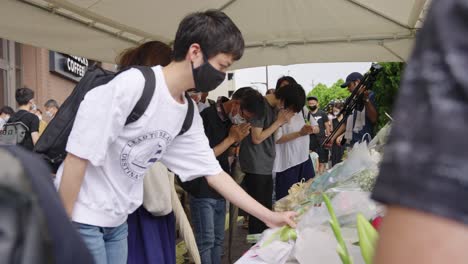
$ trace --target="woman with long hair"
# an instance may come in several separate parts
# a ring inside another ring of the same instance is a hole
[[[175,263],[175,218],[172,210],[169,214],[161,216],[155,216],[145,208],[145,201],[142,206],[129,216],[127,221],[128,225],[128,259],[127,263],[131,264],[162,263]],[[118,64],[120,69],[124,69],[132,66],[154,66],[158,65],[165,66],[171,62],[172,49],[167,45],[158,41],[150,41],[139,46],[125,50],[118,58]],[[167,186],[162,186],[162,188],[173,188],[165,182]],[[160,177],[167,177],[167,175],[156,175]],[[147,175],[144,180],[151,176]]]

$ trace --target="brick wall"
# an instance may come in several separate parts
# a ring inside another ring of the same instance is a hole
[[[35,91],[36,95],[36,103],[39,109],[44,110],[44,103],[50,99],[55,99],[60,105],[69,95],[77,83],[74,82],[49,72],[49,50],[26,45],[22,45],[22,58],[23,70],[22,74],[23,80],[23,86],[27,87]]]

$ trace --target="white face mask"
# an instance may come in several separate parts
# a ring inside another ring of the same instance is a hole
[[[11,117],[8,115],[6,115],[6,116],[2,118],[6,123],[9,119]],[[0,118],[1,118],[1,117],[0,116]]]
[[[197,92],[188,92],[188,94],[192,99],[198,103],[200,101],[201,97],[201,93]]]
[[[52,113],[50,111],[46,111],[45,113],[48,118],[51,118],[52,117]]]
[[[33,103],[31,107],[31,111],[36,111],[37,109],[37,108],[36,104]]]
[[[232,123],[236,125],[242,124],[247,122],[246,121],[238,112],[237,114],[233,116],[232,113],[229,113],[228,116]]]
[[[341,112],[339,111],[335,111],[332,113],[336,116]]]

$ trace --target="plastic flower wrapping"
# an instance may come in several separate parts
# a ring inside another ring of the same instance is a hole
[[[362,219],[370,220],[383,215],[384,208],[369,198],[379,172],[379,165],[382,159],[383,149],[391,126],[387,124],[368,145],[366,142],[355,144],[345,160],[323,174],[306,182],[300,182],[291,187],[288,195],[275,203],[274,210],[279,211],[298,211],[298,225],[296,230],[286,227],[266,230],[259,238],[258,243],[254,246],[240,259],[235,263],[281,263],[342,263],[343,248],[347,248],[347,254],[346,263],[365,263],[363,256],[359,247],[359,240],[356,217],[360,215],[362,227]],[[330,226],[330,215],[324,203],[324,193],[329,199],[337,221],[334,225],[340,225],[343,241],[338,246],[334,232]],[[368,259],[368,253],[364,254]]]

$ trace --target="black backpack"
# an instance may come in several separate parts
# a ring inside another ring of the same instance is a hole
[[[129,68],[116,73],[105,70],[96,65],[89,68],[85,75],[76,86],[71,94],[62,105],[54,118],[50,122],[41,136],[35,146],[34,151],[42,155],[55,174],[67,154],[66,149],[67,141],[72,129],[75,118],[79,107],[87,92],[98,86],[105,84],[112,80],[116,76]],[[156,85],[155,75],[153,71],[150,67],[138,66],[131,66],[141,71],[145,79],[145,84],[143,93],[126,121],[126,125],[136,121],[143,115],[153,96]],[[190,97],[186,93],[186,97],[189,104],[188,110],[180,135],[186,132],[190,127],[193,119],[194,109],[193,103]]]

